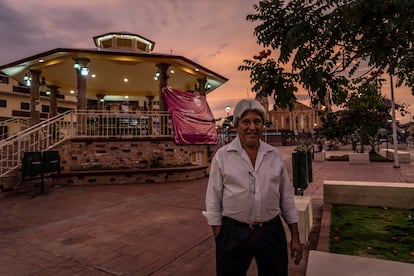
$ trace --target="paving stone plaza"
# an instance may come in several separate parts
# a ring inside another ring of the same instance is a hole
[[[61,187],[47,187],[46,193],[40,195],[37,190],[12,196],[4,197],[0,201],[0,275],[215,275],[214,244],[210,228],[201,213],[204,208],[204,200],[207,178],[197,180],[156,184]],[[333,255],[327,252],[328,241],[327,236],[323,234],[329,226],[329,214],[323,203],[323,180],[342,180],[414,183],[414,163],[403,163],[398,169],[394,168],[392,162],[383,163],[351,164],[344,162],[325,161],[313,163],[313,181],[305,191],[303,195],[312,197],[313,217],[314,222],[301,264],[297,266],[290,262],[290,275],[332,275],[332,270],[337,275],[414,275],[414,264],[383,261],[375,259]],[[294,147],[280,147],[291,170],[291,154]],[[257,275],[255,267],[253,263],[247,275]],[[331,151],[326,154],[344,154],[347,150]],[[357,274],[349,269],[357,269],[363,274]]]

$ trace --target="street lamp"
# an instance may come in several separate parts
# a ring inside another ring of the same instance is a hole
[[[226,106],[225,111],[226,109],[227,115],[227,119],[229,119],[229,115],[231,110],[231,107],[230,106]]]
[[[91,60],[85,57],[76,57],[72,59],[76,62],[74,63],[73,67],[80,76],[87,77],[89,73],[89,69],[87,66],[87,65],[90,61]]]

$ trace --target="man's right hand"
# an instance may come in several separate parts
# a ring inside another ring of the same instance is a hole
[[[217,226],[212,226],[212,230],[213,232],[214,238],[218,238],[217,237],[221,229],[221,225],[215,225]]]

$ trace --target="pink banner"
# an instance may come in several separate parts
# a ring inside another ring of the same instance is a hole
[[[216,132],[214,117],[208,104],[205,96],[196,95],[191,93],[185,92],[178,90],[164,87],[162,90],[163,96],[167,106],[171,114],[175,140],[175,144],[217,144],[217,130]]]

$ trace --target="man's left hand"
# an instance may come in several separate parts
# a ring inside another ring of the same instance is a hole
[[[291,253],[291,257],[294,261],[294,262],[297,266],[300,262],[302,258],[302,253],[303,249],[301,243],[300,245],[299,237],[293,236],[292,237],[290,245]]]

